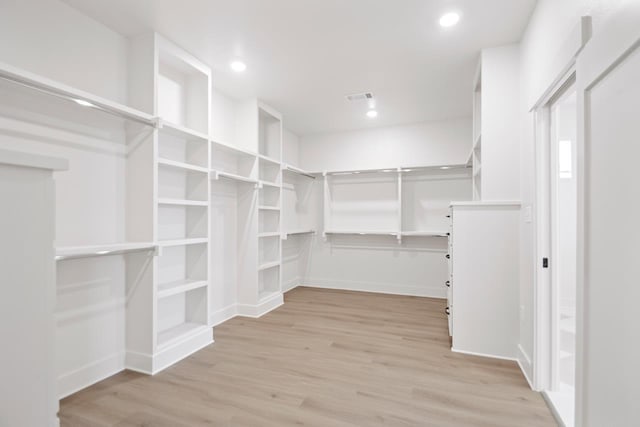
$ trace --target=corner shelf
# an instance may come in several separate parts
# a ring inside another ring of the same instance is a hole
[[[72,259],[113,255],[117,255],[135,252],[150,251],[157,251],[157,246],[150,242],[137,242],[135,243],[120,243],[100,245],[65,247],[60,247],[56,248],[55,260],[60,261]]]

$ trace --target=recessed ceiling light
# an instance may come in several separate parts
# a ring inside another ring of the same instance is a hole
[[[92,107],[95,105],[85,100],[79,99],[74,99],[75,102],[79,105],[87,107]]]
[[[378,116],[378,112],[375,110],[370,110],[365,114],[370,118],[376,118]]]
[[[247,67],[247,66],[244,62],[237,60],[230,63],[230,68],[234,71],[240,73],[245,71]]]
[[[450,12],[441,16],[439,23],[442,27],[450,27],[455,25],[459,22],[460,18],[459,14],[454,12]]]

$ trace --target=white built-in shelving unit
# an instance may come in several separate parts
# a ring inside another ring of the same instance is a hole
[[[465,164],[401,167],[378,169],[329,171],[323,172],[324,180],[324,236],[339,235],[368,236],[387,236],[396,238],[400,243],[403,238],[419,238],[446,237],[448,233],[447,213],[452,200],[471,200],[471,169]]]

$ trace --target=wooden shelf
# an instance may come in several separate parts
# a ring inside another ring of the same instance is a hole
[[[448,237],[448,231],[436,230],[425,230],[423,231],[404,231],[399,234],[403,237]]]
[[[112,255],[117,255],[135,252],[148,251],[154,251],[158,248],[156,245],[150,242],[137,242],[133,243],[120,243],[100,245],[77,246],[71,247],[60,247],[56,248],[56,253],[55,260],[60,261],[69,259],[73,259]]]
[[[272,262],[264,263],[259,266],[257,270],[261,271],[269,269],[280,266],[280,261],[274,261]]]
[[[397,237],[400,233],[396,231],[371,231],[349,230],[325,230],[324,233],[326,235],[360,235],[383,236],[392,236]]]
[[[212,170],[211,179],[216,180],[223,178],[225,179],[232,180],[237,182],[254,184],[258,184],[258,180],[231,173],[216,170]]]
[[[208,286],[208,281],[204,280],[198,280],[185,279],[164,283],[160,283],[158,286],[158,291],[157,298],[164,298],[178,294],[183,293],[196,289],[202,288]]]
[[[202,332],[208,328],[208,326],[203,324],[188,322],[186,322],[158,333],[157,342],[157,348],[166,347],[172,344]]]
[[[220,150],[236,155],[246,157],[251,157],[255,158],[259,156],[256,153],[236,147],[232,146],[232,145],[211,139],[210,141],[212,149],[216,149]]]
[[[136,122],[148,126],[157,127],[157,119],[146,113],[69,86],[10,65],[0,62],[0,78],[34,89],[51,96],[78,104],[78,108],[91,108],[127,120]]]
[[[210,204],[206,201],[189,200],[177,199],[161,198],[157,200],[159,205],[167,205],[190,206],[196,206],[205,207]]]
[[[264,233],[259,233],[258,236],[260,238],[273,237],[277,237],[281,236],[280,232],[262,232]]]
[[[184,126],[169,122],[164,120],[161,117],[158,121],[158,127],[161,131],[176,137],[182,138],[188,140],[194,141],[208,142],[208,136],[202,133],[195,130],[190,129]]]
[[[289,231],[282,233],[282,238],[285,239],[289,236],[295,235],[314,234],[316,233],[316,231],[312,229],[307,229],[303,230],[295,230]]]
[[[209,172],[208,168],[187,163],[175,161],[167,159],[162,158],[158,158],[157,162],[159,165],[169,167],[204,173],[208,173]]]
[[[311,172],[305,171],[301,169],[287,164],[283,166],[282,170],[288,172],[289,172],[305,177],[315,180],[316,176]]]
[[[281,164],[281,162],[271,157],[261,154],[258,155],[258,156],[260,160],[274,164],[280,166]]]
[[[162,247],[182,246],[198,244],[203,244],[208,243],[208,238],[189,238],[187,239],[180,239],[161,241],[158,242],[158,245]]]
[[[280,185],[275,183],[270,182],[261,180],[259,183],[264,186],[267,186],[275,188],[280,188]]]

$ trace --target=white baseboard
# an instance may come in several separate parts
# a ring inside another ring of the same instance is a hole
[[[293,289],[294,289],[300,285],[301,279],[300,277],[296,277],[294,278],[289,280],[285,282],[283,282],[282,287],[283,293],[285,293]]]
[[[240,316],[256,318],[260,317],[277,308],[284,303],[284,299],[282,293],[279,293],[268,299],[256,305],[240,304],[237,305],[237,314]]]
[[[166,348],[165,348],[153,355],[153,363],[151,375],[154,375],[172,365],[178,362],[214,342],[213,337],[213,329],[208,327],[187,337]]]
[[[58,376],[57,384],[58,388],[58,395],[60,399],[64,398],[104,379],[105,379],[125,369],[125,356],[124,352],[120,352],[93,362],[87,364],[70,372]]]
[[[379,283],[355,281],[314,278],[307,278],[302,286],[317,288],[343,290],[368,292],[398,295],[437,298],[443,299],[446,298],[446,289],[443,285],[431,286],[422,286],[406,285],[390,283]]]
[[[231,319],[238,314],[237,304],[232,304],[228,306],[218,310],[210,314],[209,319],[209,326],[213,327],[225,322],[226,321]]]
[[[531,360],[524,350],[521,345],[518,345],[517,348],[518,353],[517,357],[517,361],[520,368],[531,389],[536,390],[531,379],[532,377],[532,365]]]
[[[145,354],[131,351],[127,351],[125,357],[125,368],[129,370],[149,375],[152,375],[153,371],[153,356],[149,354]]]
[[[517,359],[513,357],[509,357],[505,356],[490,354],[475,352],[468,351],[456,349],[452,347],[452,352],[469,355],[483,357],[491,358],[496,359],[517,362]]]

